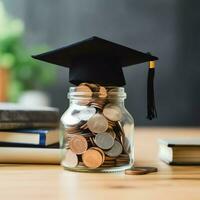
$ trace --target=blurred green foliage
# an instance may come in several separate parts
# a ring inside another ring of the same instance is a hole
[[[8,93],[10,101],[16,101],[22,92],[27,90],[38,89],[42,89],[46,86],[50,85],[54,80],[55,76],[55,72],[53,67],[37,61],[31,58],[32,52],[45,52],[48,48],[44,46],[36,47],[32,49],[27,48],[23,43],[24,33],[24,27],[22,21],[16,19],[12,19],[6,12],[2,2],[0,0],[0,68],[8,68],[10,72],[11,77],[9,89]]]

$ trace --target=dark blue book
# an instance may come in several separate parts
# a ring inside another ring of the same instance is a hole
[[[46,147],[55,144],[59,142],[59,133],[58,129],[53,130],[33,129],[34,130],[28,129],[22,129],[24,130],[6,131],[0,131],[0,146],[17,146],[21,147],[26,146],[30,146],[35,147],[33,146],[40,147]]]

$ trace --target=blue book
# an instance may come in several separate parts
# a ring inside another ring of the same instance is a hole
[[[0,131],[0,146],[32,146],[45,147],[50,145],[55,144],[59,142],[59,133],[58,129],[53,130],[33,129],[34,130],[28,129],[22,129],[24,130],[6,131]]]

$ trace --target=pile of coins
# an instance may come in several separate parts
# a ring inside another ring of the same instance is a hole
[[[62,161],[62,165],[69,168],[87,168],[91,169],[111,167],[118,167],[130,164],[130,158],[129,156],[131,152],[129,140],[125,137],[132,131],[132,124],[123,124],[121,123],[123,116],[123,109],[116,103],[109,100],[109,93],[115,92],[114,89],[109,89],[96,84],[83,83],[76,87],[76,92],[82,94],[86,94],[88,98],[82,98],[76,103],[81,106],[77,108],[69,108],[68,113],[63,118],[65,126],[65,156]]]

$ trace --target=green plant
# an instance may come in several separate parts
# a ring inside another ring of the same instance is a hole
[[[11,76],[10,84],[10,88],[8,92],[9,96],[9,100],[16,101],[22,92],[26,90],[37,89],[42,89],[46,86],[50,84],[54,81],[55,73],[54,68],[49,66],[47,68],[43,62],[43,64],[31,58],[30,56],[35,49],[34,53],[35,52],[45,51],[48,49],[45,46],[34,48],[31,50],[25,46],[23,42],[24,34],[24,27],[22,21],[9,17],[6,12],[1,1],[0,2],[0,61],[0,68],[9,68]]]

